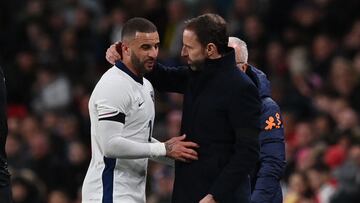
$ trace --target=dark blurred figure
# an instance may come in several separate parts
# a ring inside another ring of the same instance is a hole
[[[70,197],[68,195],[65,191],[59,190],[53,190],[55,191],[51,191],[48,197],[48,203],[71,203]]]
[[[68,166],[63,161],[58,159],[53,152],[53,147],[51,143],[50,136],[41,130],[32,136],[28,141],[29,147],[28,158],[26,166],[32,170],[35,174],[47,187],[48,191],[59,188],[67,188],[73,180],[72,178],[70,179],[66,170]],[[54,171],[57,172],[54,176]]]
[[[7,81],[8,97],[9,106],[14,104],[23,105],[27,106],[32,96],[31,94],[32,92],[31,88],[33,83],[35,82],[36,76],[36,72],[37,60],[35,54],[29,50],[25,50],[17,53],[16,58],[15,65],[4,69],[7,77]]]
[[[347,159],[343,165],[339,167],[335,170],[334,175],[338,183],[338,189],[334,195],[330,203],[340,203],[345,202],[354,203],[360,201],[360,178],[359,180],[360,174],[360,145],[358,144],[351,147],[349,151],[349,155]]]
[[[11,201],[10,180],[10,174],[8,170],[7,159],[6,155],[5,150],[6,139],[8,131],[7,123],[6,108],[6,93],[5,80],[3,72],[0,66],[0,75],[1,79],[0,86],[0,197],[1,203],[10,203]]]
[[[36,179],[31,172],[27,171],[22,171],[18,176],[13,178],[12,181],[12,185],[11,189],[13,194],[13,203],[43,203],[40,199],[40,192],[38,187],[40,183]]]

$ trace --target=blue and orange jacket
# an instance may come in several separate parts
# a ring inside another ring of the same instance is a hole
[[[256,170],[251,176],[252,193],[251,198],[251,203],[265,202],[274,203],[278,203],[282,202],[282,194],[280,185],[280,181],[286,164],[285,159],[285,153],[284,130],[279,106],[271,97],[271,93],[270,82],[265,74],[261,71],[253,66],[249,66],[246,72],[247,74],[257,85],[262,104],[261,116],[260,120],[261,124],[261,131],[259,136],[260,146],[260,159]]]

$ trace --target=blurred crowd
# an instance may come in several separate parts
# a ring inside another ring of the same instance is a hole
[[[90,124],[87,105],[92,89],[103,72],[112,66],[105,61],[105,51],[110,44],[120,39],[122,25],[127,19],[137,16],[145,17],[157,25],[161,40],[160,61],[168,65],[182,64],[181,53],[183,20],[208,12],[214,12],[223,16],[228,22],[231,35],[247,41],[249,52],[249,63],[256,66],[265,72],[272,83],[272,96],[281,107],[285,130],[287,165],[282,182],[285,203],[345,203],[360,202],[360,11],[360,0],[222,0],[204,1],[200,0],[13,0],[0,2],[0,63],[5,73],[8,95],[8,115],[9,133],[6,147],[12,178],[12,190],[15,203],[70,203],[81,202],[80,192],[91,154],[90,143]],[[182,95],[156,93],[156,119],[154,136],[161,141],[180,134]],[[172,168],[152,163],[149,165],[147,194],[149,203],[170,203],[174,173]]]

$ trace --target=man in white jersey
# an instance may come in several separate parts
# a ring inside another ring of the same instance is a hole
[[[198,147],[196,143],[184,141],[185,135],[173,138],[164,143],[159,142],[152,138],[152,129],[155,115],[154,104],[154,92],[151,83],[142,76],[153,69],[158,54],[159,36],[155,25],[146,19],[140,18],[133,18],[126,22],[122,31],[122,46],[123,60],[119,61],[102,76],[94,89],[89,102],[89,110],[91,122],[91,136],[92,158],[82,187],[82,202],[94,202],[111,203],[115,202],[126,203],[145,203],[145,190],[148,158],[160,159],[166,156],[181,161],[197,160],[197,152],[193,149]]]

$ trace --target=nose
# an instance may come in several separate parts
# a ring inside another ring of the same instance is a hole
[[[158,55],[158,48],[154,47],[149,51],[149,54],[148,52],[149,57],[156,59]]]

